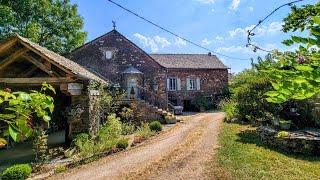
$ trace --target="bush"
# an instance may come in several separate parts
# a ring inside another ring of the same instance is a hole
[[[60,166],[56,167],[57,168],[53,171],[56,173],[62,173],[67,171],[69,169],[65,166]]]
[[[213,108],[213,104],[212,101],[211,101],[207,98],[203,96],[197,96],[194,100],[193,102],[192,100],[192,105],[194,106],[196,110],[200,111],[212,109]]]
[[[142,123],[142,124],[138,129],[136,134],[138,134],[136,135],[142,137],[147,138],[153,136],[155,133],[152,131],[151,130],[148,124],[149,123]]]
[[[127,139],[122,138],[118,140],[116,147],[120,149],[126,149],[129,145],[128,139]]]
[[[130,135],[134,133],[136,128],[135,129],[135,125],[128,123],[123,123],[122,126],[122,135]]]
[[[1,177],[2,179],[3,180],[16,180],[27,179],[30,174],[31,174],[32,170],[31,166],[28,164],[17,164],[19,165],[15,165],[8,168],[3,172]]]
[[[239,120],[246,120],[255,123],[262,121],[266,119],[266,113],[270,113],[273,114],[279,110],[279,105],[270,103],[266,101],[265,93],[272,89],[270,81],[265,77],[260,74],[254,70],[249,70],[242,72],[236,76],[230,84],[232,95],[232,99],[236,104],[236,115]]]
[[[122,133],[122,124],[119,117],[118,119],[115,114],[114,114],[107,116],[107,124],[101,127],[98,133],[99,138],[102,139],[108,140],[118,138]]]
[[[162,125],[159,121],[154,121],[149,124],[149,129],[150,127],[151,131],[153,131],[157,132],[162,131],[163,128]]]
[[[90,135],[85,133],[80,133],[82,134],[77,135],[75,139],[74,140],[74,144],[77,150],[78,151],[80,156],[85,157],[86,157],[93,154],[94,150],[94,141],[91,139]]]
[[[224,100],[222,100],[219,105],[219,108],[226,113],[226,121],[228,122],[234,118],[238,117],[237,116],[237,107],[236,109],[237,104],[234,100],[226,99]]]

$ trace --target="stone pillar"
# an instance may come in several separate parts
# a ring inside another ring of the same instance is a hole
[[[100,98],[100,92],[97,90],[89,90],[89,109],[88,114],[89,112],[89,133],[94,136],[95,135],[96,135],[99,129],[100,125],[101,115]]]

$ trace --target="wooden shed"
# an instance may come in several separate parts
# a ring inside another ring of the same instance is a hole
[[[90,132],[95,133],[99,126],[99,120],[95,119],[94,110],[94,106],[97,94],[89,92],[88,87],[91,81],[98,81],[102,83],[108,83],[104,79],[89,71],[78,64],[31,41],[16,34],[8,38],[0,43],[0,88],[10,88],[14,90],[23,90],[36,89],[40,87],[42,83],[46,82],[54,86],[58,94],[54,95],[56,108],[53,119],[60,117],[59,122],[64,121],[67,125],[67,138],[73,133],[84,132]],[[66,123],[67,119],[64,113],[67,107],[81,107],[83,110],[80,120]]]

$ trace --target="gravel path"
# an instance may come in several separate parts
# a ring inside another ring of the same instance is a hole
[[[171,179],[206,179],[206,163],[210,161],[217,148],[217,136],[221,122],[224,116],[222,113],[203,113],[186,117],[184,123],[180,123],[166,132],[148,141],[142,145],[127,151],[109,156],[97,161],[71,170],[64,174],[59,174],[51,179],[81,179],[85,180],[92,179]]]

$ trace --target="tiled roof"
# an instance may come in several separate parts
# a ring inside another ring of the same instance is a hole
[[[214,55],[202,54],[151,54],[151,57],[161,65],[167,68],[178,69],[227,69],[228,67],[223,64],[218,58],[218,57]]]
[[[96,80],[102,82],[106,82],[105,80],[94,74],[81,66],[75,62],[60,55],[52,51],[48,50],[48,49],[37,44],[33,42],[32,42],[26,38],[22,37],[17,34],[14,36],[19,40],[33,48],[40,53],[49,59],[53,61],[59,65],[65,68],[70,71],[75,75],[81,78]]]

